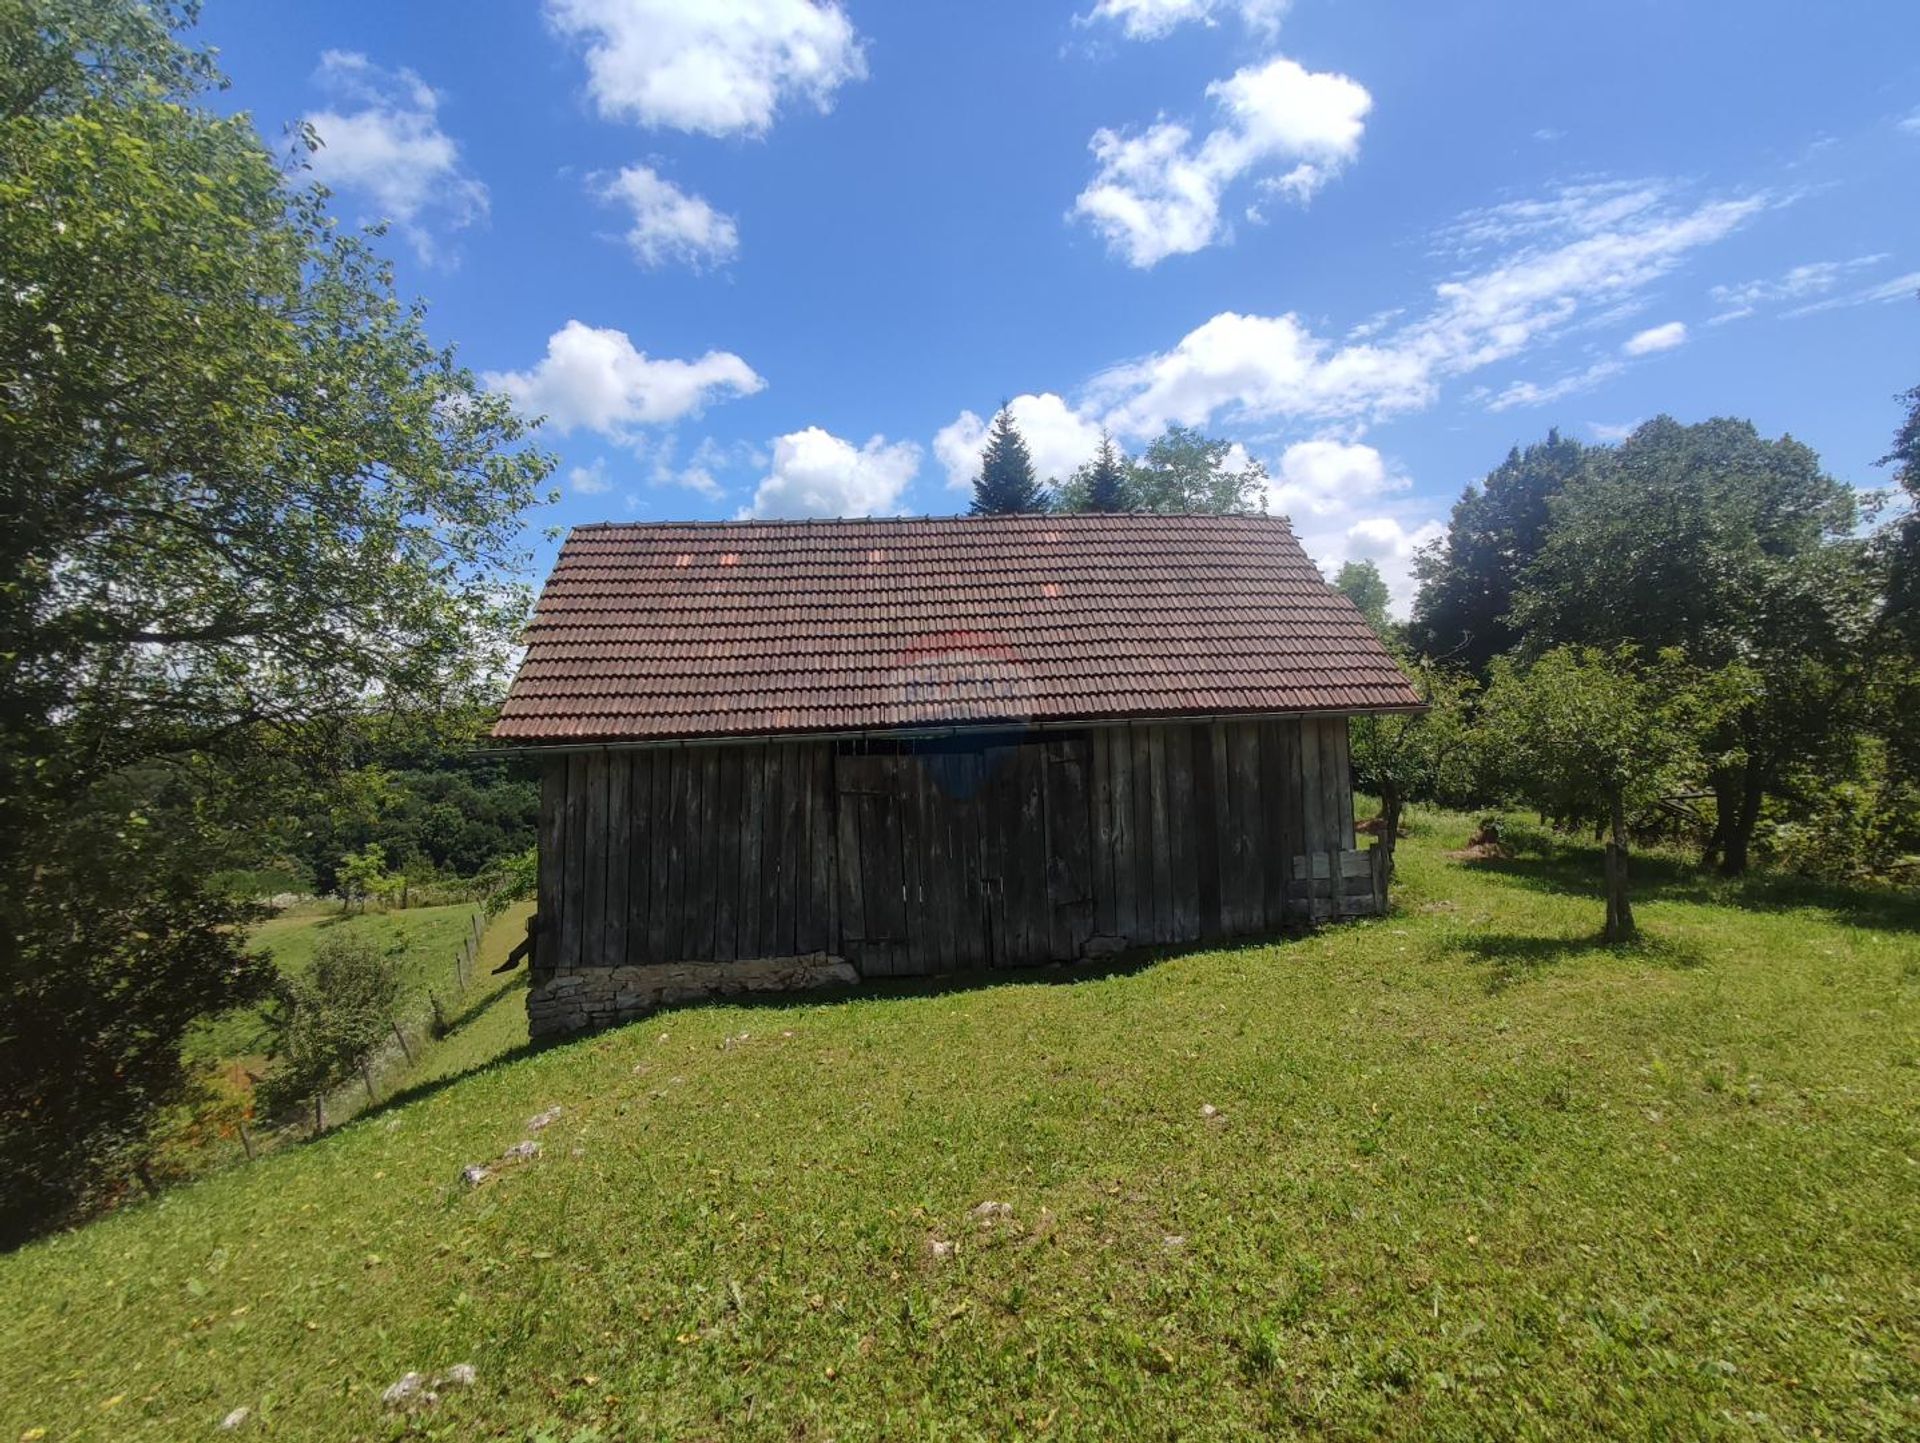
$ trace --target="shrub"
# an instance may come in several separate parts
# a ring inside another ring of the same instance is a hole
[[[400,984],[390,957],[364,935],[330,934],[318,944],[310,970],[303,977],[283,979],[272,1015],[275,1066],[261,1087],[263,1101],[274,1110],[321,1098],[366,1065],[390,1035]]]

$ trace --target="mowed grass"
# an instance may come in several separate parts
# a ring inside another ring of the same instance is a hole
[[[308,904],[258,924],[248,936],[251,948],[269,951],[276,967],[289,976],[302,975],[323,938],[336,935],[362,935],[392,954],[401,977],[403,1014],[424,1014],[428,989],[438,992],[444,1004],[451,1002],[455,981],[455,957],[465,940],[477,909],[470,903],[343,915],[334,904]],[[208,1021],[191,1033],[184,1048],[191,1061],[216,1061],[261,1055],[269,1046],[268,1029],[260,1008],[241,1008]]]
[[[1645,948],[1598,948],[1597,856],[1582,847],[1487,864],[1453,860],[1467,823],[1444,818],[1404,846],[1397,915],[1282,944],[1193,953],[1106,975],[1044,972],[989,986],[687,1010],[544,1051],[518,1049],[336,1132],[0,1260],[0,1439],[201,1438],[242,1405],[248,1431],[275,1438],[1209,1438],[1238,1436],[1887,1438],[1920,1436],[1920,908],[1893,900],[1782,884],[1723,887],[1665,863],[1642,866]],[[383,1409],[380,1393],[403,1373],[474,1363],[479,1383],[410,1418]],[[556,1103],[540,1156],[465,1189],[460,1166],[495,1159]]]

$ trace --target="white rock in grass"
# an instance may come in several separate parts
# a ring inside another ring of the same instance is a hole
[[[1187,1240],[1184,1235],[1170,1234],[1163,1237],[1163,1246],[1170,1251],[1177,1251],[1184,1248]]]
[[[995,1220],[1009,1218],[1013,1215],[1012,1205],[1003,1202],[988,1200],[977,1205],[971,1211],[971,1215],[983,1226],[991,1225]]]
[[[537,1141],[527,1140],[515,1144],[507,1149],[502,1155],[504,1160],[516,1161],[530,1159],[540,1154],[541,1146]]]
[[[563,1107],[557,1104],[529,1119],[527,1126],[527,1131],[537,1131],[542,1130],[558,1120],[563,1115]]]
[[[444,1374],[436,1376],[433,1381],[433,1388],[462,1389],[473,1386],[477,1379],[477,1373],[473,1364],[463,1362],[452,1366]]]
[[[928,1244],[928,1251],[933,1258],[945,1260],[952,1257],[956,1251],[956,1243],[938,1238],[930,1238]]]
[[[1209,1103],[1201,1106],[1198,1112],[1202,1119],[1211,1121],[1222,1116],[1217,1107]]]
[[[221,1431],[232,1431],[242,1426],[251,1415],[251,1408],[243,1405],[234,1409],[218,1424]]]
[[[480,1164],[470,1164],[463,1168],[461,1175],[463,1182],[469,1187],[477,1187],[491,1176],[490,1169]]]
[[[388,1408],[403,1409],[430,1406],[437,1401],[437,1396],[430,1391],[423,1375],[415,1371],[409,1371],[385,1390],[382,1400]]]

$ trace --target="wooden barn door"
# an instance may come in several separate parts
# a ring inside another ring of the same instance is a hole
[[[835,758],[842,949],[863,976],[927,975],[979,967],[990,961],[985,900],[982,889],[980,831],[982,758],[979,753],[843,752]]]
[[[982,876],[991,966],[1020,966],[1077,959],[1094,930],[1094,890],[1089,782],[1090,746],[1084,737],[1061,737],[987,749],[981,807]]]

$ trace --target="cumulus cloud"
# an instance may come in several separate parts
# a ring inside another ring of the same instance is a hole
[[[568,474],[568,485],[577,495],[600,495],[609,492],[614,483],[608,478],[604,459],[597,459],[590,464],[571,468]]]
[[[713,401],[754,394],[766,384],[740,356],[730,352],[710,351],[695,360],[653,359],[637,349],[623,330],[591,327],[573,319],[549,338],[545,356],[529,370],[484,373],[485,384],[507,395],[524,415],[543,415],[563,435],[580,426],[619,441],[629,440],[639,427],[672,422],[699,411]]]
[[[1075,18],[1079,24],[1116,23],[1129,40],[1159,40],[1180,26],[1195,21],[1212,26],[1222,12],[1236,13],[1249,30],[1268,37],[1277,31],[1291,0],[1098,0],[1090,12]]]
[[[1625,341],[1621,348],[1625,355],[1636,357],[1672,350],[1684,344],[1688,338],[1688,329],[1684,322],[1676,320],[1641,330]]]
[[[828,0],[546,0],[548,21],[563,35],[584,45],[590,97],[603,117],[715,136],[766,134],[784,104],[799,100],[827,112],[839,87],[866,77],[865,55],[855,29],[839,5]]]
[[[1210,84],[1206,92],[1220,113],[1221,123],[1200,140],[1183,124],[1163,119],[1137,134],[1102,127],[1088,143],[1100,167],[1094,180],[1077,198],[1075,208],[1104,237],[1110,249],[1136,267],[1149,268],[1169,256],[1199,251],[1224,237],[1223,204],[1227,190],[1243,178],[1260,173],[1259,191],[1304,203],[1357,155],[1372,99],[1365,87],[1343,74],[1310,71],[1283,55]]]
[[[1728,235],[1765,205],[1761,196],[1676,206],[1667,201],[1622,207],[1602,201],[1555,204],[1545,214],[1481,216],[1466,243],[1477,249],[1498,229],[1518,244],[1463,277],[1435,285],[1427,312],[1361,339],[1336,342],[1315,333],[1297,314],[1266,316],[1221,312],[1184,336],[1169,350],[1112,368],[1090,383],[1089,400],[1119,435],[1149,435],[1171,422],[1202,426],[1222,417],[1235,422],[1289,419],[1362,423],[1431,405],[1442,382],[1510,359],[1597,313],[1611,310],[1684,262],[1693,252]]]
[[[850,517],[897,513],[903,492],[919,471],[921,448],[910,442],[889,443],[878,434],[859,447],[816,426],[775,438],[771,467],[742,516],[757,518]]]
[[[322,143],[309,159],[315,177],[329,187],[363,197],[407,239],[423,262],[434,259],[439,231],[457,231],[487,216],[489,201],[487,187],[464,170],[458,145],[439,127],[439,94],[410,69],[387,70],[357,52],[325,51],[314,81],[331,96],[332,105],[303,117]]]
[[[627,207],[633,220],[625,236],[637,262],[649,269],[677,262],[697,269],[731,260],[738,251],[738,232],[735,218],[715,210],[704,198],[686,193],[646,165],[632,165],[597,185],[600,199]]]
[[[1405,490],[1411,482],[1391,474],[1381,453],[1372,446],[1329,439],[1319,439],[1295,443],[1286,448],[1272,472],[1267,495],[1268,513],[1286,515],[1297,522],[1350,516],[1362,505],[1391,492]]]
[[[1099,447],[1102,432],[1099,422],[1074,409],[1061,396],[1051,392],[1016,396],[1009,404],[1015,422],[1029,448],[1037,475],[1042,482],[1066,480],[1080,464],[1090,460]],[[964,409],[957,418],[934,435],[933,453],[946,470],[950,489],[969,490],[979,471],[990,420]]]
[[[1418,588],[1412,571],[1416,552],[1445,535],[1446,525],[1438,519],[1427,519],[1410,528],[1397,516],[1373,516],[1355,522],[1336,538],[1303,544],[1329,577],[1348,561],[1373,561],[1389,587],[1392,614],[1403,618],[1409,614]]]

